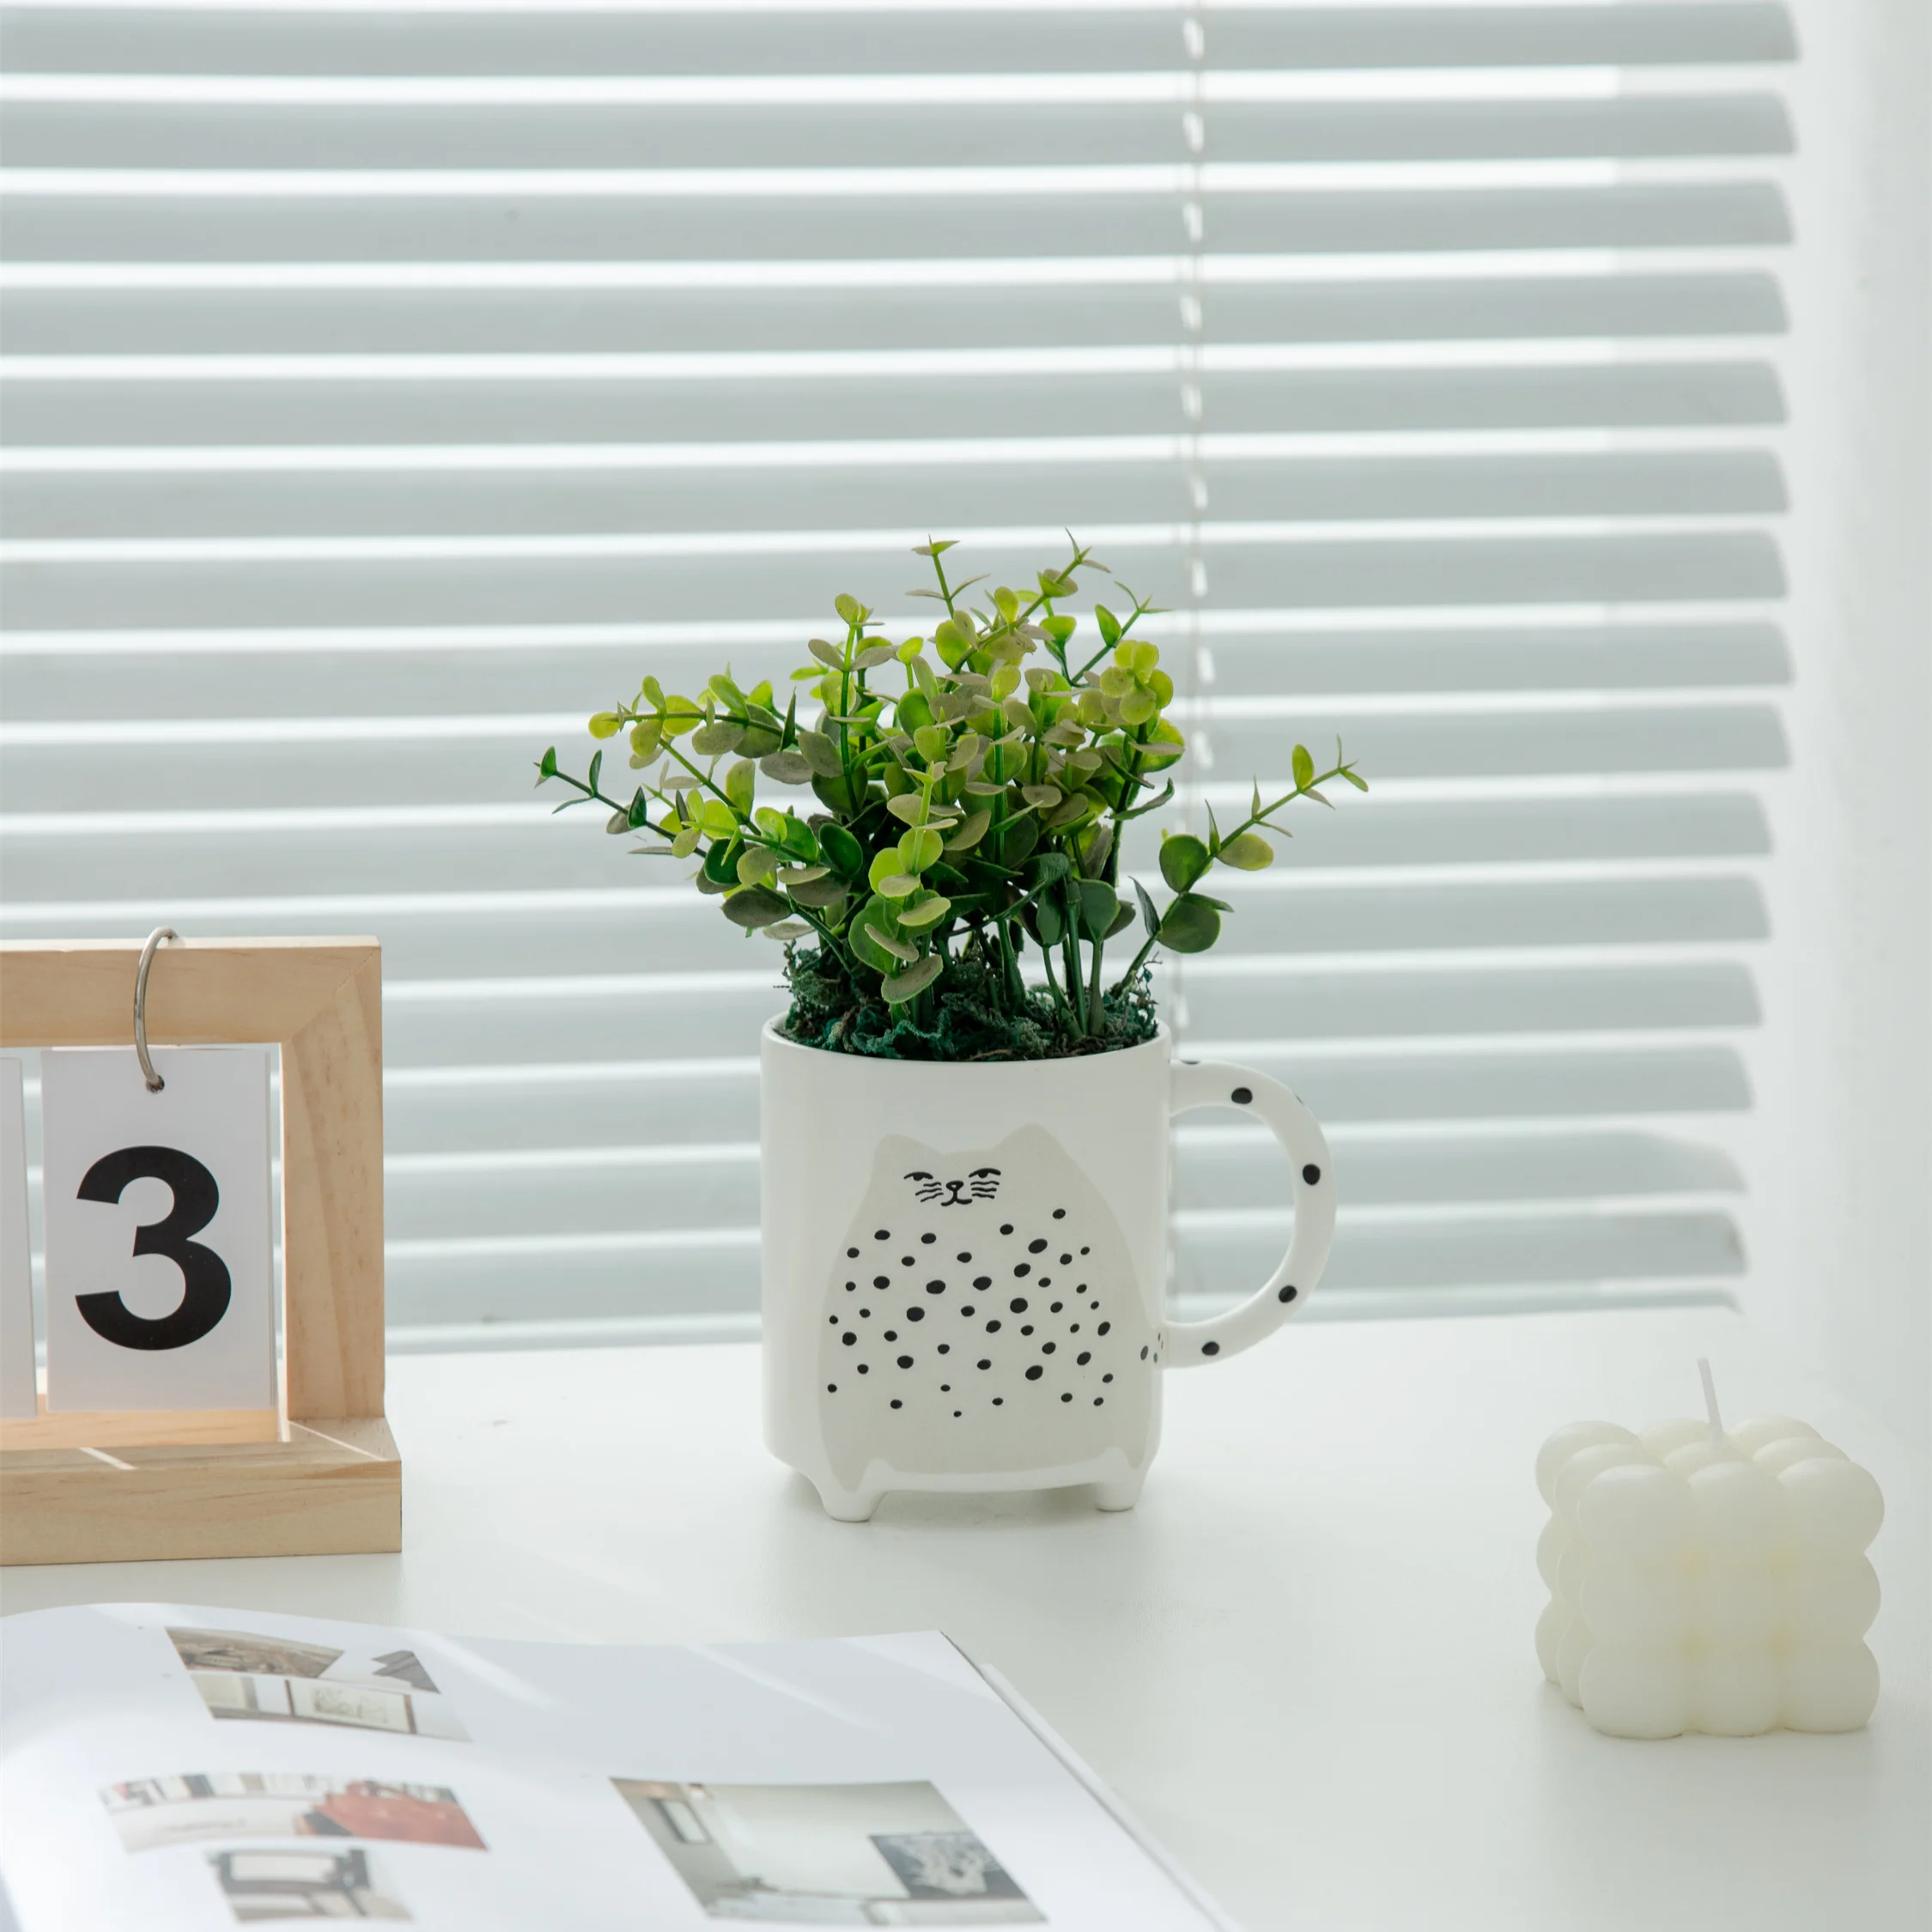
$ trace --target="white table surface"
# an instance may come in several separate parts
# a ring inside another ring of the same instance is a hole
[[[756,1349],[737,1346],[404,1358],[391,1365],[390,1414],[405,1461],[405,1550],[400,1556],[80,1566],[5,1572],[0,1608],[151,1598],[391,1621],[462,1633],[586,1641],[740,1640],[939,1627],[1007,1675],[1248,1932],[1490,1931],[1922,1932],[1932,1919],[1925,1461],[1722,1312],[1654,1312],[1299,1326],[1239,1359],[1170,1377],[1166,1443],[1137,1511],[1103,1516],[1077,1491],[1006,1498],[890,1497],[870,1525],[836,1524],[759,1443]],[[1871,1727],[1850,1736],[1626,1742],[1598,1737],[1540,1676],[1531,1637],[1544,1597],[1532,1556],[1544,1515],[1530,1469],[1548,1430],[1584,1415],[1642,1424],[1698,1409],[1695,1356],[1710,1354],[1730,1418],[1774,1410],[1808,1419],[1880,1478],[1888,1522],[1873,1552],[1886,1599],[1872,1637],[1885,1687]]]

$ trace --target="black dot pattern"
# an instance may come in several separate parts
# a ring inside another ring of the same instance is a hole
[[[982,1164],[1004,1169],[995,1206],[963,1184],[922,1201],[905,1177],[914,1166],[942,1181],[973,1171],[963,1155],[899,1159],[890,1173],[877,1172],[856,1229],[840,1243],[821,1312],[823,1415],[828,1448],[858,1477],[872,1456],[903,1471],[1027,1468],[1078,1461],[1118,1443],[1142,1455],[1151,1382],[1148,1370],[1160,1366],[1160,1338],[1146,1319],[1121,1230],[1088,1180],[1049,1143],[1047,1160],[987,1157]],[[874,1273],[855,1265],[865,1253]]]
[[[1304,1182],[1311,1186],[1318,1184],[1321,1178],[1321,1170],[1319,1166],[1310,1163],[1302,1168],[1302,1177]]]
[[[1252,1091],[1245,1086],[1237,1086],[1232,1090],[1230,1098],[1234,1104],[1246,1106],[1252,1103],[1253,1097]]]

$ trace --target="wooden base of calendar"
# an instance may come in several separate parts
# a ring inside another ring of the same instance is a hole
[[[380,1419],[356,1418],[291,1425],[287,1442],[9,1449],[0,1465],[0,1554],[8,1565],[392,1552],[401,1547],[401,1464],[389,1429]]]
[[[55,1413],[8,1421],[0,1435],[0,1564],[14,1564],[395,1552],[401,1543],[401,1463],[384,1415],[382,1131],[380,950],[374,939],[188,940],[160,955],[147,993],[147,1034],[159,1044],[270,1042],[281,1047],[283,1297],[283,1403],[274,1411],[81,1417]],[[11,943],[0,946],[0,1047],[131,1045],[134,982],[142,945],[137,942]]]

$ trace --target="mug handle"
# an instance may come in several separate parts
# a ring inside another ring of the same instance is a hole
[[[1230,1063],[1176,1061],[1170,1068],[1170,1115],[1176,1115],[1206,1105],[1230,1105],[1251,1110],[1266,1122],[1290,1158],[1293,1180],[1295,1212],[1293,1235],[1285,1255],[1264,1285],[1245,1302],[1206,1321],[1167,1323],[1163,1365],[1170,1369],[1204,1364],[1240,1352],[1263,1339],[1305,1303],[1325,1266],[1334,1231],[1335,1206],[1328,1145],[1315,1118],[1290,1088],[1273,1078]]]

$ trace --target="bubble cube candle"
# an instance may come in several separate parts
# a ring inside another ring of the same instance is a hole
[[[1862,1728],[1874,1710],[1880,1686],[1876,1662],[1862,1639],[1880,1607],[1879,1581],[1864,1552],[1880,1527],[1884,1505],[1876,1480],[1802,1421],[1767,1416],[1724,1432],[1712,1420],[1671,1419],[1637,1434],[1607,1422],[1578,1422],[1554,1433],[1539,1453],[1536,1479],[1552,1512],[1538,1546],[1537,1564],[1552,1595],[1535,1636],[1544,1673],[1601,1733],[1627,1738],[1665,1738],[1689,1731],[1746,1736],[1778,1728],[1833,1733]]]

